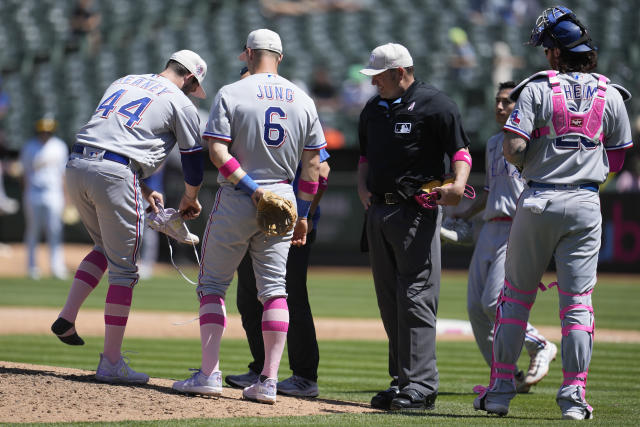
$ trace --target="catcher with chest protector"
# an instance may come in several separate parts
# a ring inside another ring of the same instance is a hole
[[[278,370],[287,335],[289,318],[285,278],[287,258],[291,244],[302,245],[306,243],[308,211],[318,187],[319,150],[327,146],[313,100],[299,88],[277,73],[283,50],[279,35],[267,29],[259,29],[249,33],[245,49],[239,58],[247,62],[250,76],[221,88],[215,97],[203,137],[208,144],[211,161],[219,170],[218,181],[220,185],[203,237],[202,259],[198,282],[197,293],[200,304],[200,328],[202,351],[202,365],[190,378],[174,383],[173,388],[182,392],[222,395],[222,375],[219,368],[220,341],[226,324],[224,297],[239,264],[248,250],[253,260],[258,298],[263,304],[262,326],[265,352],[264,368],[256,382],[243,390],[243,398],[271,404],[275,403]],[[288,201],[280,203],[283,207],[295,201],[297,216],[293,230],[284,231],[295,222],[289,208],[283,210],[285,221],[275,220],[281,214],[263,215],[272,209],[266,208],[257,216],[256,207],[272,199],[269,191]],[[302,169],[297,198],[291,185],[300,161]],[[258,221],[267,227],[259,227]]]

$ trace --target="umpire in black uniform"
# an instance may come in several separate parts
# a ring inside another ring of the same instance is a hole
[[[380,314],[389,340],[389,373],[392,379],[390,388],[380,392],[371,399],[371,406],[382,409],[434,409],[439,383],[436,361],[436,317],[441,277],[440,239],[441,207],[423,208],[414,198],[423,183],[436,179],[441,180],[445,172],[445,153],[452,159],[451,168],[456,180],[452,184],[436,187],[438,205],[457,205],[462,197],[471,166],[471,158],[467,148],[469,141],[462,127],[457,106],[450,98],[429,84],[415,80],[412,57],[403,45],[388,43],[372,50],[369,65],[360,72],[372,77],[372,84],[378,88],[378,95],[369,100],[361,114],[359,123],[360,161],[358,169],[358,193],[366,211],[366,234]]]

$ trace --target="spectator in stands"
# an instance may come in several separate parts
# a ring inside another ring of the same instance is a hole
[[[477,65],[476,53],[474,48],[469,41],[467,34],[462,28],[456,27],[452,27],[449,31],[449,39],[453,45],[452,51],[453,53],[449,59],[449,65],[453,75],[454,79],[468,86],[472,83]]]
[[[43,229],[49,245],[51,274],[56,278],[65,279],[67,275],[62,246],[62,236],[63,228],[62,215],[65,203],[64,180],[64,175],[69,152],[66,143],[54,135],[58,123],[51,117],[44,117],[36,122],[36,136],[26,142],[21,151],[20,160],[23,168],[24,178],[24,194],[23,199],[26,219],[25,242],[28,253],[28,276],[35,280],[40,279],[40,271],[36,262],[36,248]]]
[[[316,104],[320,117],[323,112],[334,113],[337,109],[339,105],[338,90],[336,86],[333,82],[327,69],[323,66],[319,66],[314,69],[310,85],[310,94]]]
[[[70,23],[72,34],[72,48],[81,48],[86,42],[86,47],[89,53],[93,54],[99,49],[101,42],[101,35],[100,31],[101,15],[96,10],[92,0],[77,0],[73,10]]]
[[[495,88],[502,82],[515,80],[513,78],[513,72],[514,68],[522,68],[524,64],[522,58],[512,55],[510,47],[508,44],[502,41],[497,41],[493,43],[493,62],[492,81]]]
[[[4,120],[8,111],[10,103],[10,99],[7,93],[2,90],[2,80],[0,77],[0,215],[6,215],[15,214],[19,208],[19,203],[14,199],[7,196],[4,185],[4,176],[5,170],[3,162],[8,155],[7,142],[4,131]]]

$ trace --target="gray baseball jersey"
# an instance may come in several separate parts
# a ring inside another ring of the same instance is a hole
[[[228,142],[230,152],[249,176],[261,186],[295,202],[292,186],[282,181],[293,182],[303,150],[318,150],[325,147],[326,143],[314,104],[310,97],[299,88],[281,76],[269,73],[259,73],[223,87],[217,94],[213,103],[204,136]],[[292,231],[286,236],[267,236],[260,232],[255,219],[256,210],[249,196],[240,189],[235,189],[220,173],[217,180],[221,185],[204,234],[198,292],[200,296],[210,294],[224,296],[237,268],[248,248],[253,260],[259,299],[262,303],[276,296],[286,296],[286,266]]]
[[[529,142],[522,175],[528,181],[558,184],[577,184],[591,182],[601,183],[605,181],[609,170],[608,160],[604,151],[611,149],[622,149],[632,145],[631,132],[628,116],[620,92],[613,87],[608,87],[606,91],[606,101],[602,122],[603,144],[590,142],[573,133],[557,137],[553,133],[553,126],[551,126],[552,135],[536,135],[535,130],[549,125],[553,111],[552,90],[546,75],[539,73],[523,83],[526,84],[519,94],[514,110],[504,128],[521,136]],[[598,78],[595,74],[577,73],[558,75],[567,106],[570,111],[584,112],[590,109],[594,98],[598,90]]]
[[[286,180],[293,182],[298,164],[303,150],[318,150],[327,146],[313,101],[304,91],[281,76],[268,73],[258,73],[221,88],[214,101],[204,135],[230,142],[229,151],[239,162],[247,174],[258,184],[266,184]],[[226,183],[221,173],[218,177],[218,183]]]
[[[535,300],[537,288],[551,258],[555,258],[562,336],[562,365],[565,379],[556,396],[563,404],[591,410],[585,399],[586,379],[593,349],[594,316],[591,295],[597,280],[597,268],[602,222],[597,184],[604,181],[610,169],[605,150],[623,149],[632,145],[629,121],[620,92],[607,84],[608,80],[592,74],[560,74],[554,83],[554,71],[525,83],[513,113],[504,128],[529,140],[523,167],[523,177],[534,182],[522,192],[510,233],[506,257],[504,297],[496,310],[497,324],[494,340],[494,360],[493,371],[496,379],[489,391],[514,396],[516,391],[505,375],[518,359],[530,308]]]
[[[95,112],[87,124],[81,128],[77,135],[78,143],[107,150],[128,157],[139,170],[139,177],[144,178],[152,174],[166,158],[177,140],[181,153],[201,150],[199,117],[195,105],[176,85],[166,78],[156,74],[128,75],[117,80],[108,87]]]
[[[487,221],[493,218],[507,216],[512,218],[515,213],[517,200],[525,185],[524,181],[515,166],[507,162],[503,155],[502,144],[505,133],[501,132],[489,138],[486,145],[485,166],[485,190],[489,192],[483,216],[483,220]]]

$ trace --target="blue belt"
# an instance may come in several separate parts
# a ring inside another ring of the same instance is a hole
[[[85,148],[92,149],[99,151],[104,151],[103,158],[104,159],[120,163],[128,166],[130,162],[128,157],[112,152],[94,147],[87,146],[80,144],[74,144],[72,148],[72,152],[77,153],[84,154]]]
[[[531,188],[539,188],[559,190],[567,190],[586,189],[590,191],[597,192],[599,191],[599,186],[596,182],[591,182],[580,184],[554,184],[544,183],[529,181],[527,185]]]

